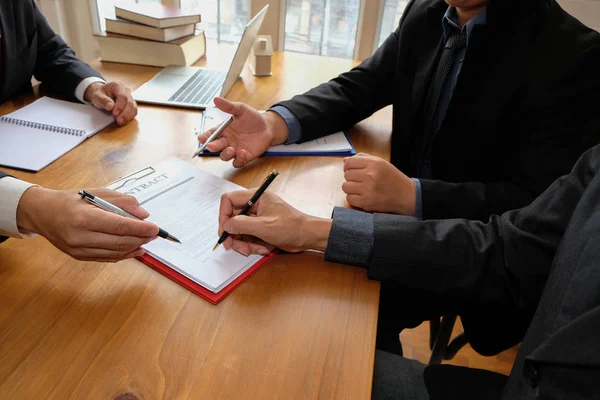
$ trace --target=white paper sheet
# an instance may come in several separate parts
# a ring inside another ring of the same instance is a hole
[[[144,246],[149,254],[212,292],[217,293],[263,257],[258,255],[244,256],[232,250],[226,251],[221,245],[215,252],[211,251],[218,239],[218,216],[221,194],[244,188],[205,172],[185,162],[173,157],[155,166],[152,174],[128,182],[126,186],[117,189],[123,182],[117,182],[109,187],[136,197],[140,203],[150,214],[148,220],[158,225],[179,239],[183,243],[179,244],[159,238]]]
[[[5,116],[13,122],[0,121],[0,165],[15,168],[38,171],[75,147],[88,137],[93,135],[112,123],[114,119],[111,114],[87,105],[42,97],[31,104]],[[82,135],[61,131],[60,128],[84,131]]]
[[[6,116],[13,118],[43,124],[85,131],[85,137],[88,137],[98,132],[115,121],[111,113],[100,110],[90,105],[59,100],[46,97],[41,97],[31,104],[12,113]]]

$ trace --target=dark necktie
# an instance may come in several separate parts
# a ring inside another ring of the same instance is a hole
[[[425,147],[424,159],[419,169],[421,178],[431,178],[431,145],[439,127],[436,124],[439,102],[455,59],[460,50],[466,46],[467,40],[465,32],[456,30],[448,40],[442,53],[433,77],[429,96],[427,101],[425,114],[426,128],[424,133]]]
[[[440,98],[443,91],[455,58],[462,48],[466,46],[467,40],[465,32],[456,30],[449,39],[443,51],[433,77],[431,90],[428,102],[428,106],[427,121],[431,131],[435,126],[434,121],[439,103]]]

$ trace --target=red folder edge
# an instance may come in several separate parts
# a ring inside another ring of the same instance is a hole
[[[218,303],[244,281],[274,257],[277,252],[273,251],[261,259],[248,269],[241,275],[217,293],[210,291],[149,255],[145,254],[138,259],[163,275],[213,304]]]

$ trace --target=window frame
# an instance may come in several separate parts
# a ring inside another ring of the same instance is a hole
[[[384,0],[369,0],[369,7],[366,7],[367,0],[360,0],[359,13],[356,38],[355,40],[354,59],[362,60],[368,57],[376,50],[381,27],[381,20],[383,13]],[[286,0],[250,0],[251,4],[252,16],[267,4],[276,11],[268,14],[260,34],[271,34],[276,51],[277,50],[282,51],[284,47],[285,29]],[[278,20],[274,23],[272,19]],[[273,18],[276,13],[277,18]],[[265,22],[267,26],[265,29]]]
[[[359,13],[353,58],[360,60],[364,59],[371,55],[377,47],[383,14],[384,0],[369,0],[369,7],[366,7],[367,0],[360,0]],[[265,18],[260,33],[262,34],[271,35],[275,50],[283,51],[284,46],[286,6],[286,0],[249,0],[251,16],[256,15],[267,3],[270,7],[270,11]],[[93,28],[94,32],[100,32],[100,22],[98,10],[97,0],[89,0],[92,18]],[[181,0],[161,0],[162,4],[180,7]]]

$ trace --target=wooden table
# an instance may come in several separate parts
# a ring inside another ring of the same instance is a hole
[[[39,237],[22,240],[11,239],[0,246],[0,398],[5,399],[340,399],[365,399],[370,397],[375,341],[379,284],[368,280],[363,269],[324,262],[321,253],[280,254],[215,307],[134,259],[114,264],[86,263],[71,259]],[[257,186],[269,170],[276,169],[282,173],[271,188],[302,211],[328,217],[334,205],[347,205],[341,187],[343,180],[342,159],[334,157],[263,157],[240,171],[215,158],[190,160],[196,143],[192,128],[199,127],[200,113],[196,111],[140,105],[138,119],[122,128],[110,126],[37,174],[3,169],[22,179],[57,189],[103,186],[118,177],[173,155],[245,187]],[[254,78],[247,68],[227,97],[263,110],[275,102],[293,96],[352,67],[356,62],[288,53],[276,53],[273,59],[274,77]],[[386,109],[354,128],[350,135],[358,150],[388,158],[390,142],[390,112]],[[93,64],[108,79],[122,81],[134,89],[159,71],[155,68],[97,62]],[[231,50],[209,48],[209,57],[198,64],[226,68]],[[0,114],[8,113],[34,99],[30,95],[0,106]]]

